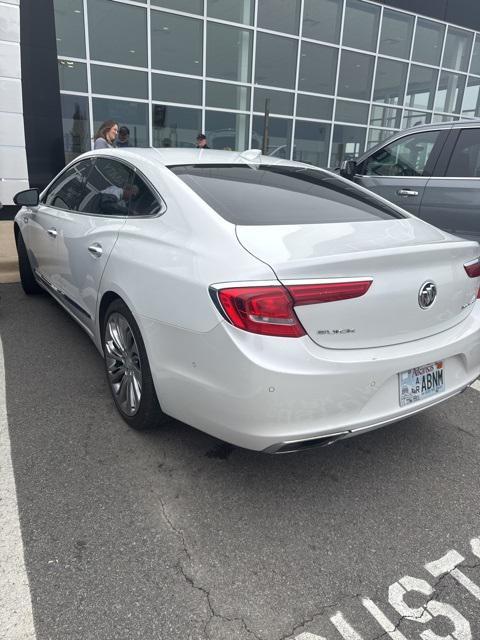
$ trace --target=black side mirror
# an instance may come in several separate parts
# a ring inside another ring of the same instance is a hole
[[[39,202],[39,191],[37,188],[33,188],[22,191],[16,194],[13,199],[14,203],[19,206],[26,206],[28,207],[33,206],[37,206]]]
[[[342,162],[340,170],[340,175],[345,178],[353,180],[357,170],[357,165],[355,160],[346,160]]]

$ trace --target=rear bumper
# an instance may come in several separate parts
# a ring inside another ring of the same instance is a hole
[[[148,353],[153,377],[162,409],[169,415],[221,439],[249,449],[277,452],[291,444],[291,450],[305,448],[307,441],[322,439],[324,444],[383,426],[424,410],[462,391],[480,375],[480,303],[477,303],[468,318],[458,326],[432,337],[405,344],[372,349],[334,350],[319,347],[307,337],[292,339],[253,335],[222,322],[207,334],[193,333],[144,318],[139,318]],[[399,406],[398,374],[405,370],[443,359],[446,379],[445,390],[431,398],[405,407]]]

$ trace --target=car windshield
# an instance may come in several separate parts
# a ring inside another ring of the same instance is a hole
[[[229,222],[238,225],[280,225],[338,223],[370,221],[404,217],[398,210],[329,172],[294,166],[219,164],[211,165],[199,164],[195,165],[177,165],[168,167],[220,215]]]

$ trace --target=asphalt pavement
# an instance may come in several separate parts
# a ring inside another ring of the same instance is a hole
[[[17,283],[0,285],[0,326],[4,357],[6,404],[19,516],[37,640],[316,640],[439,639],[476,640],[480,634],[480,545],[479,495],[480,491],[480,391],[473,389],[416,417],[326,448],[278,457],[236,449],[176,421],[152,434],[131,431],[116,413],[105,381],[102,359],[86,335],[53,300],[46,296],[26,297]]]

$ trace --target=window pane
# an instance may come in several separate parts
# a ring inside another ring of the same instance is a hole
[[[120,100],[97,98],[93,98],[94,131],[97,131],[100,125],[105,121],[111,119],[117,122],[120,126],[124,125],[128,127],[130,131],[130,135],[129,140],[130,146],[139,147],[145,147],[149,145],[147,104]]]
[[[290,153],[292,126],[292,119],[269,118],[269,138],[267,154],[276,157],[286,159],[290,159]],[[264,118],[260,116],[254,116],[253,120],[252,147],[262,148],[263,135],[264,129]]]
[[[370,117],[370,124],[377,127],[401,128],[401,121],[402,111],[403,110],[391,107],[382,107],[373,105]]]
[[[446,41],[442,66],[448,68],[467,72],[472,44],[473,34],[469,32],[449,26]]]
[[[250,88],[231,84],[212,82],[206,82],[206,106],[230,109],[241,110],[250,110]]]
[[[252,24],[253,22],[254,0],[208,0],[207,7],[208,16],[219,19],[247,24]]]
[[[291,39],[260,32],[257,33],[256,55],[256,73],[255,82],[258,84],[294,89],[297,57],[297,41]]]
[[[464,96],[462,108],[462,115],[468,117],[480,117],[480,78],[470,77],[468,83]]]
[[[135,216],[149,216],[158,214],[161,209],[161,203],[139,175],[135,174],[129,202],[128,214]]]
[[[329,164],[333,167],[339,167],[342,161],[356,158],[363,152],[365,144],[366,134],[366,128],[355,127],[343,125],[334,125],[332,152],[332,156]]]
[[[402,176],[420,176],[424,175],[424,169],[433,148],[440,132],[433,132],[421,132],[404,137],[380,149],[366,160],[362,168],[363,172],[367,175]]]
[[[422,109],[432,109],[436,86],[438,72],[433,69],[412,65],[411,67],[405,103],[406,106]]]
[[[198,14],[203,15],[203,0],[151,0],[151,4],[158,6],[185,12]]]
[[[147,55],[146,10],[140,7],[130,6],[108,0],[88,0],[88,11],[90,54],[91,60],[96,60],[141,67],[147,67]],[[111,36],[108,38],[108,34],[115,34]]]
[[[406,63],[386,59],[378,58],[374,92],[374,101],[379,102],[384,102],[389,104],[402,105],[404,101],[406,79],[408,67]]]
[[[92,164],[92,160],[88,159],[77,163],[62,174],[54,183],[50,188],[45,199],[45,203],[50,206],[62,209],[72,210],[76,210],[79,202],[84,190],[85,180],[91,169]]]
[[[323,167],[326,167],[328,163],[328,156],[331,126],[328,124],[322,124],[297,120],[295,130],[295,138],[293,154],[293,160],[312,164]]]
[[[91,65],[91,70],[92,92],[99,94],[114,95],[144,99],[148,99],[148,75],[144,72],[105,66]]]
[[[152,67],[158,69],[196,75],[202,74],[203,20],[156,11],[151,11]]]
[[[420,18],[418,18],[417,22],[414,46],[412,57],[413,60],[427,64],[439,65],[442,48],[445,29],[444,25]]]
[[[342,0],[305,0],[303,19],[303,36],[309,38],[316,39],[337,44],[339,43],[340,30],[342,10]]]
[[[335,119],[336,121],[347,122],[362,124],[368,124],[369,105],[366,104],[337,100],[336,106]]]
[[[258,12],[257,23],[259,27],[263,28],[297,35],[299,31],[300,0],[258,0]]]
[[[457,121],[459,120],[459,116],[448,115],[444,115],[434,114],[432,117],[432,123],[441,123]]]
[[[157,101],[185,103],[190,104],[201,104],[202,100],[202,81],[194,79],[158,74],[154,73],[152,76],[152,99]]]
[[[284,92],[267,89],[255,88],[254,95],[254,111],[264,113],[265,109],[265,101],[268,97],[270,100],[269,109],[270,113],[282,115],[293,115],[294,97],[293,93]]]
[[[234,114],[222,112],[207,111],[205,121],[206,134],[209,145],[211,148],[228,150],[243,151],[249,147],[249,125],[250,121],[249,116],[242,114]]]
[[[465,85],[466,76],[442,71],[435,102],[435,111],[439,111],[453,113],[460,113]]]
[[[58,55],[62,55],[82,58],[86,58],[85,45],[84,20],[83,7],[83,0],[54,0],[55,29]]]
[[[91,149],[91,141],[89,121],[89,116],[88,101],[87,97],[62,94],[60,96],[62,113],[63,137],[66,164],[79,155]]]
[[[431,114],[422,112],[410,111],[404,111],[402,123],[402,128],[408,128],[421,125],[430,123],[431,119]]]
[[[201,110],[162,105],[153,105],[152,110],[153,132],[153,146],[158,147],[196,147],[196,136],[201,132]]]
[[[333,101],[332,99],[313,96],[298,94],[297,99],[297,109],[296,113],[298,117],[315,118],[325,120],[332,120],[333,105]]]
[[[252,31],[215,23],[208,23],[207,32],[207,76],[226,79],[241,82],[250,82],[251,70],[252,40]]]
[[[478,34],[475,41],[474,49],[472,57],[470,72],[477,75],[480,75],[480,37]]]
[[[409,59],[414,19],[412,16],[387,9],[384,10],[379,52],[394,57],[405,58]]]
[[[86,64],[70,61],[58,60],[59,80],[60,90],[83,92],[87,92],[87,75]]]
[[[374,57],[343,50],[341,56],[340,71],[338,89],[338,95],[344,97],[365,100],[370,100],[374,65]]]
[[[369,131],[367,145],[367,149],[371,148],[382,142],[390,137],[394,132],[393,130],[377,129],[372,129],[372,127]]]
[[[376,50],[380,11],[378,7],[366,4],[359,0],[347,0],[343,38],[343,45],[354,48],[372,51]]]
[[[337,49],[321,45],[303,41],[301,51],[301,59],[298,89],[317,93],[334,94],[337,66],[337,62],[338,54]]]
[[[446,174],[449,177],[480,177],[480,129],[474,128],[469,128],[461,131],[460,135],[451,158]]]
[[[94,167],[88,176],[84,195],[78,207],[78,211],[91,214],[109,216],[126,216],[128,212],[129,201],[132,194],[132,184],[134,173],[129,167],[117,161],[106,158],[96,158]]]
[[[330,172],[307,168],[261,165],[255,168],[244,165],[184,166],[169,167],[179,177],[225,219],[234,224],[242,225],[311,224],[334,223],[399,218],[403,217],[396,209],[369,193],[365,193],[349,182],[341,180]]]

